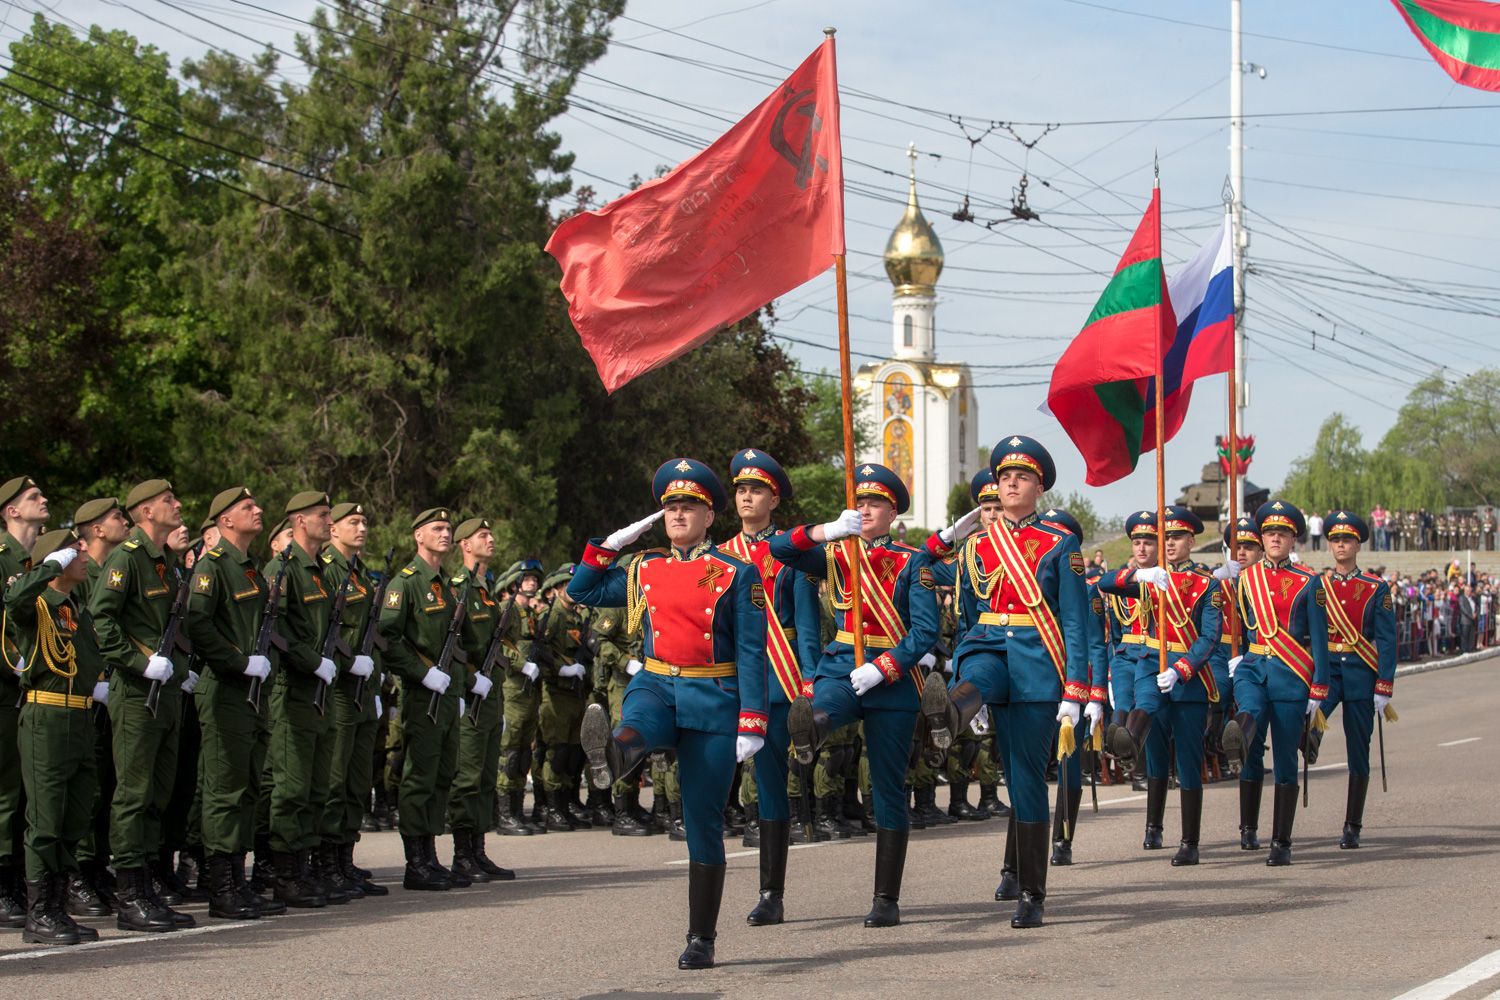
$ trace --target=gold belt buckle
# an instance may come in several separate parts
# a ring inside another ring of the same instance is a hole
[[[1000,613],[998,621],[1000,626],[1005,626],[1009,624],[1010,617],[1009,613]]]
[[[1345,644],[1342,642],[1336,644],[1336,650],[1334,651],[1341,653],[1345,651]]]
[[[669,667],[669,674],[673,677],[679,677],[681,674],[681,666],[672,663]]]

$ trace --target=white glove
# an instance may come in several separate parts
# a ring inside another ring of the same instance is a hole
[[[1377,693],[1374,696],[1374,708],[1377,715],[1383,713],[1386,707],[1392,700],[1390,696]]]
[[[49,554],[45,557],[44,561],[55,563],[61,569],[66,569],[78,555],[78,549],[70,546],[55,551]]]
[[[1135,578],[1136,582],[1150,586],[1154,586],[1161,591],[1167,590],[1169,586],[1169,573],[1164,567],[1154,566],[1135,570]]]
[[[1306,714],[1308,717],[1312,717],[1316,711],[1321,707],[1321,699],[1309,698],[1307,703]]]
[[[835,521],[825,523],[821,526],[825,541],[834,541],[847,537],[859,535],[862,529],[862,518],[857,510],[845,509]]]
[[[472,690],[475,696],[482,699],[486,699],[493,686],[491,679],[481,674],[476,674]]]
[[[1303,561],[1298,553],[1294,551],[1288,556],[1288,561],[1294,564],[1298,564]]]
[[[189,670],[188,674],[181,685],[181,690],[187,694],[192,694],[199,680],[199,675],[196,671]]]
[[[458,715],[461,719],[466,714],[466,705],[465,700],[461,695],[458,699]]]
[[[144,674],[147,680],[158,682],[164,682],[170,677],[173,670],[173,664],[168,658],[157,655],[150,655]]]
[[[373,671],[373,660],[370,656],[356,655],[353,660],[348,672],[353,676],[359,678],[367,678],[371,676]]]
[[[849,673],[849,678],[856,694],[860,696],[882,685],[885,681],[885,677],[881,670],[872,663],[867,663]]]
[[[934,653],[930,652],[921,657],[918,662],[921,667],[929,670],[935,667],[938,659]]]
[[[988,734],[990,730],[990,716],[988,705],[981,705],[980,709],[976,714],[970,724],[970,728],[976,736],[984,736]]]
[[[314,670],[314,675],[326,685],[331,685],[336,678],[337,672],[336,666],[332,660],[328,658],[322,658],[318,667]]]
[[[643,662],[633,658],[627,662],[626,669],[628,675],[633,677],[643,669]]]
[[[1212,574],[1214,578],[1223,581],[1228,581],[1236,579],[1241,572],[1242,568],[1237,561],[1232,560],[1215,569]]]
[[[521,673],[528,679],[533,682],[538,680],[540,672],[539,667],[534,662],[526,661],[521,668]]]
[[[665,511],[663,509],[612,533],[604,540],[603,547],[613,551],[617,551],[639,539],[653,524],[664,516]]]
[[[17,656],[14,664],[13,671],[17,676],[24,673],[26,661],[24,656]]]
[[[764,738],[757,735],[741,735],[737,736],[736,749],[736,761],[742,763],[754,756],[764,745]]]
[[[1239,655],[1231,658],[1228,662],[1228,676],[1232,679],[1241,662],[1243,659],[1243,655]]]
[[[939,536],[944,545],[950,547],[961,541],[975,530],[981,515],[981,508],[977,507],[960,518],[952,525],[939,531]]]
[[[263,655],[250,655],[247,659],[247,663],[243,671],[245,676],[265,681],[269,676],[271,668],[269,658]]]
[[[565,678],[583,678],[586,672],[585,668],[582,664],[574,663],[559,668],[559,676]]]
[[[109,686],[107,681],[100,680],[93,686],[92,698],[96,704],[107,705],[109,694]]]
[[[1175,668],[1170,667],[1165,671],[1158,673],[1156,677],[1156,682],[1159,689],[1162,693],[1168,693],[1172,691],[1180,679],[1179,675]]]
[[[380,695],[376,694],[374,697],[374,708],[377,720],[383,716],[383,703]]]
[[[1102,703],[1092,701],[1083,707],[1083,714],[1089,722],[1092,729],[1096,729],[1102,725],[1103,719],[1103,707]]]
[[[434,667],[429,667],[421,682],[423,687],[440,695],[446,691],[451,681],[447,673]]]
[[[1056,720],[1060,723],[1065,719],[1070,720],[1075,727],[1079,723],[1081,716],[1081,709],[1078,703],[1065,700],[1059,702]]]

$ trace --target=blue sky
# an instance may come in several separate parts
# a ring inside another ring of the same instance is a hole
[[[1215,230],[1228,169],[1229,0],[1038,0],[823,3],[806,0],[633,0],[614,30],[618,42],[577,88],[577,108],[557,124],[584,177],[605,199],[620,194],[627,179],[685,159],[754,105],[821,40],[824,25],[838,26],[853,321],[855,363],[888,353],[890,291],[878,257],[904,203],[906,143],[917,143],[919,195],[948,252],[937,319],[939,357],[976,366],[982,440],[1023,432],[1040,438],[1057,456],[1062,490],[1082,485],[1083,463],[1053,418],[1038,412],[1052,364],[1082,324],[1149,198],[1153,152],[1160,153],[1169,270]],[[1251,402],[1247,423],[1259,445],[1250,477],[1275,488],[1329,413],[1345,412],[1374,444],[1389,426],[1413,381],[1440,366],[1450,379],[1497,362],[1500,259],[1500,96],[1457,87],[1430,61],[1387,0],[1245,0],[1244,57],[1268,71],[1245,79],[1247,207],[1251,239],[1247,329]],[[72,19],[130,30],[179,59],[204,49],[184,32],[244,54],[255,47],[228,29],[285,47],[315,4],[298,0],[145,0],[68,0],[54,9]],[[793,354],[807,371],[834,368],[836,335],[831,274],[783,297],[778,328]],[[1196,480],[1226,419],[1224,379],[1199,382],[1186,425],[1167,449],[1168,491]],[[1150,459],[1129,479],[1085,494],[1107,515],[1155,502]],[[1006,217],[1023,169],[1037,222],[965,223],[951,218],[966,192],[980,222]],[[15,38],[39,0],[20,0],[0,13],[0,37]],[[1444,110],[1331,115],[1302,113],[1416,107]],[[284,60],[288,78],[305,76],[305,67]]]

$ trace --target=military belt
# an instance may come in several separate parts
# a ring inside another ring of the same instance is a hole
[[[1252,654],[1263,656],[1276,656],[1275,652],[1268,645],[1257,643],[1252,643],[1248,645],[1248,652]]]
[[[1167,647],[1169,651],[1179,653],[1184,653],[1188,652],[1188,647],[1182,643],[1168,640]],[[1154,637],[1146,637],[1145,642],[1148,647],[1152,649],[1160,649],[1160,643],[1158,639]]]
[[[665,676],[691,678],[720,678],[734,676],[738,670],[735,662],[716,663],[707,665],[691,665],[685,666],[672,664],[653,658],[647,658],[644,664],[645,670],[650,673]]]
[[[71,709],[91,709],[95,702],[91,696],[66,694],[48,691],[31,690],[27,692],[26,700],[31,703]]]
[[[1145,644],[1146,638],[1144,635],[1136,633],[1124,633],[1121,638],[1121,642],[1125,644]]]
[[[1036,627],[1034,618],[1030,614],[1020,613],[1014,613],[980,612],[978,622],[982,625],[1013,627]]]
[[[890,649],[895,647],[897,643],[888,637],[866,634],[863,639],[864,647],[871,648]],[[854,642],[854,634],[845,630],[838,630],[834,641],[852,646]]]

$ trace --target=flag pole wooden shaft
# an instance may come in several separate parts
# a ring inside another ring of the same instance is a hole
[[[1158,357],[1154,404],[1155,416],[1156,480],[1158,507],[1157,535],[1158,545],[1158,565],[1170,572],[1165,547],[1165,508],[1164,443],[1164,376],[1160,340],[1158,335]],[[1158,672],[1163,674],[1168,668],[1168,643],[1166,625],[1166,590],[1157,589],[1156,596],[1157,627],[1159,643]]]
[[[846,261],[845,255],[839,254],[834,256],[836,275],[836,290],[838,318],[841,402],[844,448],[846,506],[852,510],[855,506],[855,472],[854,439]],[[855,668],[865,664],[865,650],[862,608],[860,563],[858,546],[861,542],[857,536],[844,539],[844,547],[850,575],[850,630],[852,634]]]
[[[1237,449],[1237,407],[1238,399],[1237,370],[1232,360],[1228,373],[1228,433],[1229,437],[1228,462],[1228,518],[1230,542],[1228,560],[1234,560],[1237,546],[1237,524],[1239,513],[1239,475]],[[1237,600],[1232,605],[1226,600],[1226,606],[1229,612],[1231,657],[1238,656],[1240,651],[1241,627]]]

